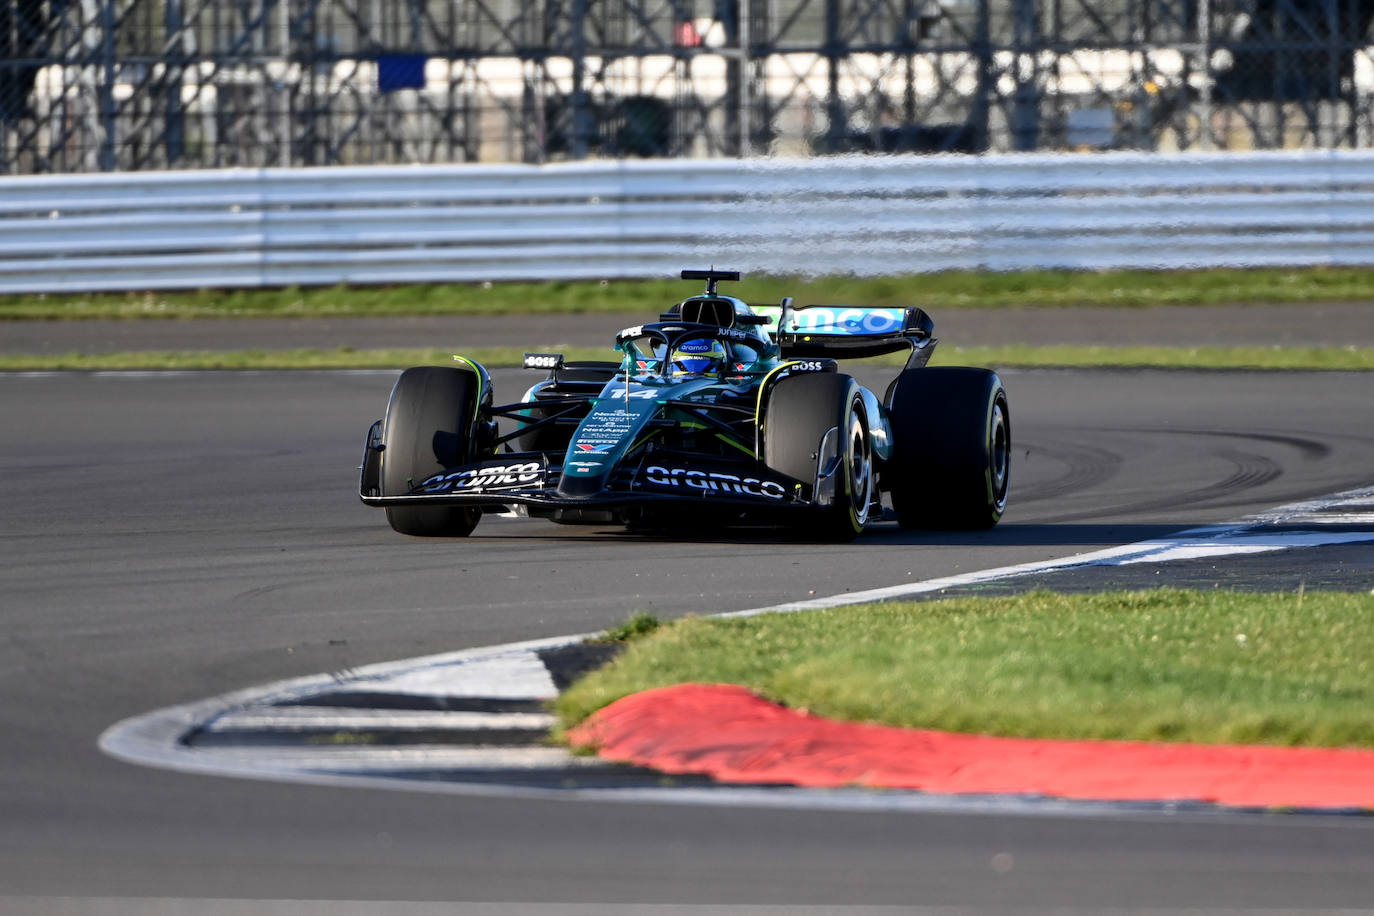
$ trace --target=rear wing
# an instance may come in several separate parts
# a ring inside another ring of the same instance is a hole
[[[864,307],[841,305],[814,305],[796,308],[788,297],[778,306],[752,306],[755,313],[774,319],[771,334],[779,345],[784,358],[866,358],[907,350],[911,351],[908,367],[923,365],[929,358],[937,341],[933,336],[933,320],[918,307],[899,308]]]

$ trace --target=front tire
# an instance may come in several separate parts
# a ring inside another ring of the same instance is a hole
[[[986,529],[998,524],[1008,498],[1011,445],[1010,417],[1006,392],[997,374],[985,369],[958,367],[906,369],[893,384],[889,414],[894,436],[894,454],[882,473],[901,529]]]
[[[454,367],[418,367],[405,370],[398,379],[389,400],[383,424],[380,478],[383,495],[403,495],[428,477],[470,460],[472,428],[478,396],[478,380],[473,372]],[[460,537],[470,535],[482,515],[479,508],[444,506],[392,506],[385,509],[389,525],[398,533],[424,537]]]
[[[876,488],[869,424],[858,385],[850,376],[831,373],[819,373],[787,377],[776,383],[769,396],[763,439],[763,458],[770,469],[808,483],[816,482],[823,471],[831,472],[821,479],[821,487],[833,486],[833,500],[829,506],[818,508],[812,518],[812,530],[821,540],[843,542],[851,540],[865,529],[875,505]],[[833,429],[832,454],[823,454],[823,445]],[[831,468],[821,467],[821,460],[838,462]]]

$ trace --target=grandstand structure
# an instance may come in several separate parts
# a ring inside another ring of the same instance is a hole
[[[1369,145],[1374,74],[1368,35],[1374,0],[0,0],[0,174],[204,168],[452,162],[543,162],[604,157],[822,156],[846,153],[1349,148]]]

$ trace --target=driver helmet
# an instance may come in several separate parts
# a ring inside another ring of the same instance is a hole
[[[727,355],[723,345],[716,339],[700,338],[685,341],[679,344],[673,352],[671,363],[672,374],[676,377],[694,375],[719,375],[726,362]]]

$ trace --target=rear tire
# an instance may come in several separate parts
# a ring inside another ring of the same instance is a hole
[[[1011,447],[1010,418],[1006,392],[996,374],[983,368],[938,367],[905,370],[893,384],[889,414],[894,436],[894,453],[883,472],[883,483],[890,491],[893,506],[902,529],[987,529],[998,523],[1007,503]]]
[[[823,541],[849,542],[863,531],[871,517],[876,490],[869,423],[857,383],[849,376],[831,373],[795,375],[779,381],[769,394],[763,441],[763,458],[770,469],[808,483],[816,482],[822,441],[830,429],[836,429],[838,465],[834,472],[834,500],[831,506],[815,510],[809,531]]]
[[[404,495],[418,483],[448,468],[471,460],[471,430],[478,393],[478,380],[472,372],[454,367],[420,367],[404,370],[392,391],[383,424],[380,478],[383,495]],[[393,506],[385,509],[389,525],[398,533],[425,537],[470,535],[480,518],[481,509],[473,507],[433,506]]]

